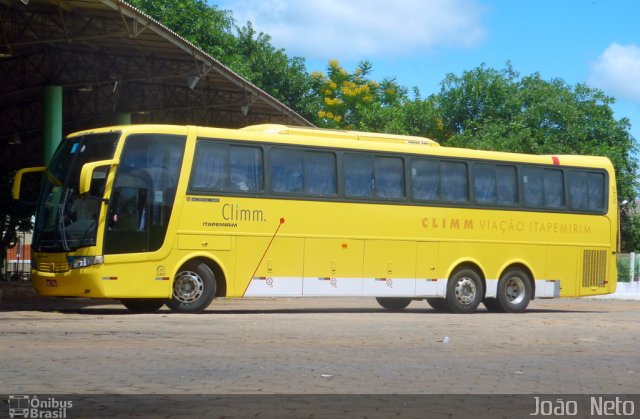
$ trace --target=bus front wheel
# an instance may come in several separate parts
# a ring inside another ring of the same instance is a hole
[[[464,268],[455,272],[449,279],[447,285],[447,295],[446,299],[451,310],[455,313],[473,313],[484,298],[484,288],[482,280],[480,276],[474,269],[468,268]]]
[[[173,282],[172,298],[166,304],[172,311],[184,313],[199,313],[207,308],[215,296],[216,290],[216,281],[215,276],[212,271],[205,263],[194,261],[184,265],[176,275]]]
[[[384,308],[390,311],[401,311],[407,307],[412,301],[410,298],[404,298],[382,297],[375,298],[379,305]]]
[[[532,297],[532,287],[529,275],[522,270],[516,268],[508,271],[502,276],[498,283],[497,295],[497,299],[501,307],[505,312],[514,313],[520,313],[525,311]]]

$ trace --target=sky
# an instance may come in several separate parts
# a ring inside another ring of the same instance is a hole
[[[251,20],[255,29],[271,36],[273,47],[284,49],[289,56],[299,56],[305,59],[308,71],[326,71],[329,59],[337,59],[344,68],[352,72],[360,61],[368,60],[373,64],[372,79],[395,78],[400,85],[411,89],[417,86],[423,98],[440,90],[440,83],[448,73],[459,75],[484,63],[489,68],[503,69],[508,61],[521,76],[537,73],[547,80],[561,78],[571,86],[581,83],[600,89],[617,100],[613,107],[616,119],[627,117],[632,124],[631,133],[640,144],[640,0],[326,0],[209,0],[221,9],[230,10],[240,26]]]

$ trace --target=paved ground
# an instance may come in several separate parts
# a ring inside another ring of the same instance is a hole
[[[414,301],[405,312],[393,313],[382,310],[373,299],[268,299],[218,300],[202,315],[173,314],[166,310],[153,314],[131,314],[118,304],[70,308],[65,303],[53,304],[45,311],[21,308],[0,312],[0,394],[44,393],[128,393],[231,394],[406,393],[485,393],[498,394],[529,393],[600,393],[619,394],[640,392],[640,301],[580,299],[540,300],[532,303],[527,313],[518,315],[479,312],[472,315],[437,314],[428,308],[425,302]]]

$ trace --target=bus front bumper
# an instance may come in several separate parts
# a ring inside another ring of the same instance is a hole
[[[43,296],[77,297],[96,298],[106,298],[101,278],[98,272],[81,272],[84,271],[98,271],[91,269],[82,269],[80,273],[76,270],[60,273],[55,273],[43,272],[36,270],[32,270],[31,280],[34,287],[39,294]]]

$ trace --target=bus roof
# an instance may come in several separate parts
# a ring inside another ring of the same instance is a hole
[[[385,142],[432,146],[440,146],[437,142],[431,139],[425,137],[401,135],[344,130],[325,129],[283,125],[277,124],[261,124],[257,125],[252,125],[240,129],[244,131],[260,132],[272,134],[308,136],[311,137],[337,138],[354,140],[380,142]]]
[[[341,130],[299,127],[276,124],[266,124],[252,125],[239,129],[234,129],[196,126],[148,124],[105,127],[73,133],[69,136],[83,135],[95,133],[121,131],[126,134],[148,132],[174,134],[186,134],[194,131],[199,136],[237,140],[315,146],[324,146],[334,148],[380,151],[457,158],[551,165],[589,167],[613,170],[612,164],[608,158],[599,156],[569,155],[539,155],[450,147],[441,147],[436,141],[423,137]],[[259,135],[247,137],[247,133],[255,133]]]

